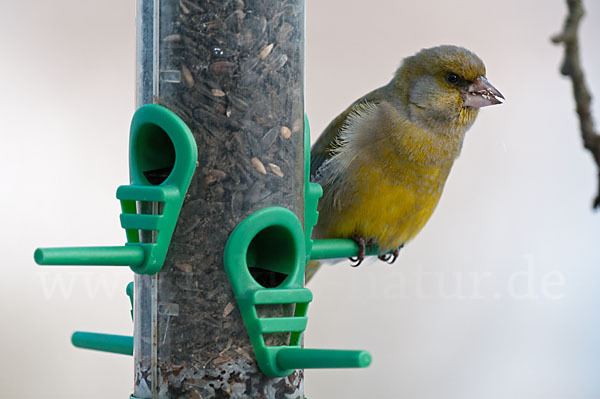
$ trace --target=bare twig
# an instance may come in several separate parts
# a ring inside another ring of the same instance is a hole
[[[585,13],[583,7],[582,0],[566,0],[568,7],[568,14],[564,24],[563,32],[553,37],[552,41],[557,44],[564,43],[565,55],[563,63],[561,67],[560,73],[571,78],[576,105],[576,110],[579,117],[581,134],[585,148],[591,152],[598,167],[598,193],[593,204],[594,209],[600,208],[600,135],[595,130],[591,112],[591,95],[587,86],[581,64],[579,52],[578,30],[579,24]]]

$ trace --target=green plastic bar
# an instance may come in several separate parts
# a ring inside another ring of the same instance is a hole
[[[312,251],[310,257],[312,259],[319,259],[342,258],[357,256],[358,255],[359,247],[357,243],[350,239],[319,239],[313,241]],[[374,255],[378,254],[378,248],[375,245],[370,252],[368,246],[366,249],[366,255]]]
[[[349,350],[308,349],[283,347],[277,353],[277,364],[282,369],[330,368],[360,368],[369,366],[371,362],[371,356],[367,351]]]
[[[271,318],[263,318],[259,319],[258,324],[258,331],[262,333],[293,332],[304,331],[307,325],[307,321],[308,321],[306,317],[275,317]]]
[[[252,293],[251,299],[253,304],[271,304],[294,303],[302,303],[311,302],[313,298],[312,293],[310,290],[304,288],[288,289],[282,289],[272,288],[268,290],[259,290]]]
[[[128,246],[105,247],[78,247],[56,248],[38,248],[34,254],[34,258],[37,264],[42,265],[93,265],[116,266],[138,266],[142,264],[145,256],[143,248],[137,245],[126,245]]]
[[[177,188],[173,187],[167,188],[166,187],[134,185],[130,185],[126,186],[122,186],[118,187],[116,195],[118,199],[128,201],[140,201],[161,202],[165,202],[169,197],[168,193],[177,192]]]
[[[71,342],[75,347],[125,355],[133,355],[133,336],[128,336],[118,335],[87,332],[77,331],[72,334]]]
[[[159,230],[161,226],[161,222],[163,223],[164,218],[162,215],[136,214],[122,213],[120,217],[121,226],[126,229],[156,230]]]

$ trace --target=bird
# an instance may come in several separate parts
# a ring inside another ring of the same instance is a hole
[[[311,149],[310,179],[323,187],[323,195],[318,204],[319,217],[313,232],[313,239],[332,238],[349,238],[358,243],[359,255],[351,259],[353,266],[357,266],[365,259],[366,248],[378,247],[379,259],[392,264],[398,256],[399,249],[416,236],[430,218],[437,205],[454,162],[460,154],[466,131],[474,124],[480,108],[504,102],[505,97],[487,80],[485,64],[476,54],[462,47],[451,45],[442,45],[422,50],[403,59],[389,83],[362,96],[330,122]],[[317,261],[310,261],[306,268],[306,281],[310,280],[321,264]]]

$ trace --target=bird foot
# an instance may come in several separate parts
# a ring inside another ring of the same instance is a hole
[[[358,256],[348,258],[350,259],[352,267],[358,267],[362,263],[365,258],[366,254],[366,248],[368,247],[370,253],[373,248],[373,244],[372,240],[367,240],[363,237],[351,237],[357,243],[359,247],[359,251]]]
[[[378,256],[378,259],[385,262],[389,264],[393,264],[397,259],[399,255],[400,249],[404,246],[402,245],[399,247],[394,249],[393,253],[388,253],[381,255]]]

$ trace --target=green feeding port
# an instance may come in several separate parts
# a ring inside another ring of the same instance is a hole
[[[157,105],[149,104],[139,108],[133,116],[130,131],[130,172],[131,184],[119,187],[117,191],[117,197],[121,202],[122,212],[120,216],[121,225],[126,231],[127,245],[117,247],[40,248],[35,251],[34,258],[39,265],[88,265],[129,266],[134,272],[142,274],[155,274],[162,268],[185,195],[196,167],[197,157],[197,147],[191,131],[179,117],[169,110]]]
[[[252,344],[259,367],[265,375],[273,378],[287,376],[296,369],[313,368],[367,367],[370,362],[370,355],[364,351],[349,350],[305,349],[301,347],[301,337],[308,323],[307,310],[313,296],[311,291],[303,287],[306,258],[305,235],[301,224],[296,215],[287,209],[279,207],[269,207],[256,212],[245,219],[234,229],[227,242],[224,255],[225,268]],[[273,317],[257,317],[257,307],[279,304],[295,304],[293,316]],[[277,284],[267,285],[258,281],[252,271],[257,269],[284,276]],[[265,335],[289,333],[288,345],[266,346]]]
[[[155,274],[162,268],[182,205],[196,167],[197,157],[197,147],[190,129],[176,114],[161,106],[149,104],[139,108],[133,116],[130,131],[130,184],[117,188],[117,197],[121,202],[120,222],[126,232],[127,244],[120,246],[44,248],[38,248],[34,254],[34,260],[41,265],[84,265],[129,266],[134,272],[142,274]],[[77,347],[113,353],[133,355],[133,337],[89,332],[75,332],[72,337],[72,344]],[[133,283],[129,283],[126,291],[131,301],[133,318]]]

